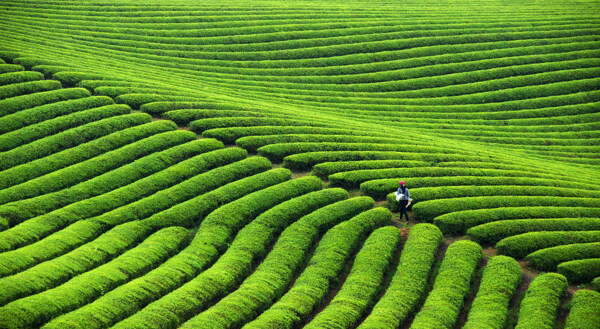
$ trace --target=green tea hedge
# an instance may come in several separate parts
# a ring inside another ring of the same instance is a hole
[[[417,219],[427,221],[433,221],[437,224],[437,217],[448,213],[467,210],[476,210],[488,208],[537,207],[545,206],[552,207],[575,207],[600,208],[600,199],[596,198],[572,197],[534,196],[485,196],[481,197],[466,197],[426,201],[417,203],[413,207],[413,213]]]
[[[594,243],[582,243],[570,244],[547,248],[541,249],[527,255],[525,259],[529,261],[531,265],[542,271],[556,271],[557,266],[561,263],[576,260],[590,258],[600,258],[600,242],[596,242]]]
[[[124,129],[108,135],[60,152],[20,165],[11,168],[0,172],[0,189],[2,189],[22,183],[27,181],[95,157],[151,136],[157,134],[173,130],[173,123],[165,120],[151,122],[152,117],[147,117],[139,125]]]
[[[19,96],[6,99],[0,101],[0,116],[4,116],[10,114],[15,113],[19,111],[57,102],[81,98],[90,97],[91,93],[87,90],[83,88],[63,88],[54,90]]]
[[[583,289],[576,291],[573,297],[571,309],[566,321],[565,329],[587,329],[600,328],[600,293],[589,290]]]
[[[23,95],[52,90],[60,89],[62,86],[60,82],[55,80],[40,80],[36,81],[32,81],[0,86],[0,100]]]
[[[146,197],[106,212],[98,216],[78,221],[59,231],[41,240],[16,250],[0,254],[0,262],[5,270],[18,267],[21,271],[12,279],[25,279],[29,282],[43,280],[44,285],[36,285],[37,289],[55,284],[57,280],[51,280],[50,276],[40,275],[46,271],[54,273],[76,273],[73,269],[61,267],[54,263],[68,264],[58,257],[69,252],[65,259],[74,259],[72,266],[83,260],[89,264],[95,263],[84,257],[78,259],[77,255],[86,255],[103,254],[99,259],[107,259],[120,251],[112,247],[109,252],[100,248],[100,252],[93,240],[112,227],[130,221],[139,221],[161,212],[208,190],[211,184],[201,181],[211,175],[221,175],[220,179],[231,180],[231,176],[240,178],[269,169],[260,158],[242,161],[211,170],[211,168],[242,159],[247,154],[242,149],[229,148],[205,153],[172,166],[140,183],[116,190],[105,197],[105,201],[114,198],[128,198],[122,194],[130,194],[147,195]],[[143,237],[152,226],[147,226],[136,235]],[[31,289],[29,285],[21,285],[20,289]],[[29,271],[24,269],[40,263]],[[142,193],[138,190],[145,190],[151,193]],[[6,282],[0,279],[0,287]],[[150,180],[154,184],[147,184]]]
[[[565,262],[558,265],[557,272],[562,274],[567,278],[569,282],[574,283],[588,283],[592,281],[596,277],[600,276],[600,258],[591,258],[587,259],[574,260]]]
[[[16,113],[4,116],[0,118],[0,134],[6,133],[12,131],[37,123],[47,120],[85,110],[113,104],[113,100],[107,97],[95,96],[90,97],[61,101],[43,105],[20,111]],[[120,108],[127,108],[129,107],[121,105]]]
[[[224,252],[231,242],[234,234],[243,227],[248,224],[257,216],[280,203],[308,192],[317,190],[321,188],[322,182],[314,176],[308,176],[282,183],[247,195],[235,201],[229,203],[212,212],[203,220],[191,246],[204,246],[200,252],[200,259],[206,266],[213,262],[218,255]],[[204,280],[198,279],[189,282],[146,307],[140,312],[118,324],[116,328],[136,323],[142,318],[146,326],[166,328],[175,326],[192,317],[195,313],[195,309],[201,301],[202,296],[197,294],[197,284],[202,284]],[[284,169],[274,169],[269,171],[290,179],[291,173]],[[178,305],[177,309],[173,309],[170,305]],[[170,320],[163,318],[166,314]]]
[[[471,281],[474,276],[476,268],[482,257],[482,248],[474,242],[465,240],[455,242],[449,246],[446,252],[433,287],[420,311],[416,315],[411,327],[416,329],[423,328],[453,328],[463,307],[465,299],[471,287]]]
[[[509,303],[521,281],[522,273],[521,268],[517,261],[512,258],[504,256],[495,256],[489,260],[485,268],[477,294],[471,306],[466,323],[462,328],[469,329],[478,329],[482,328],[497,329],[504,329],[509,309]]]
[[[328,230],[319,243],[307,266],[288,291],[275,303],[251,322],[246,325],[247,328],[263,328],[273,326],[281,328],[292,328],[300,323],[317,307],[322,303],[325,296],[338,277],[346,262],[367,235],[376,228],[389,223],[391,219],[391,213],[386,209],[380,207],[364,212],[347,221],[341,223]],[[227,324],[227,320],[224,321],[215,316],[204,324],[210,325],[214,321],[222,325]]]
[[[439,216],[434,219],[434,223],[446,234],[463,234],[469,229],[483,224],[507,220],[530,219],[538,219],[561,218],[596,217],[600,216],[600,208],[596,207],[587,207],[570,204],[562,206],[535,206],[503,207],[486,209],[468,210],[459,211]]]
[[[498,253],[521,259],[529,254],[541,249],[563,245],[579,243],[583,243],[600,242],[600,231],[568,231],[564,232],[560,231],[534,232],[526,233],[506,238],[497,243],[496,246]]]
[[[41,138],[83,125],[107,118],[129,114],[131,111],[129,107],[124,105],[114,104],[85,110],[35,124],[10,132],[0,136],[0,150],[6,151]]]
[[[302,216],[330,203],[337,201],[345,196],[343,191],[329,189],[308,193],[277,205],[259,216],[239,232],[229,248],[212,267],[198,276],[193,281],[197,287],[203,287],[203,297],[212,301],[210,293],[228,291],[228,284],[232,285],[229,290],[239,284],[235,279],[243,278],[249,274],[253,263],[263,255],[276,234],[280,232],[291,222]],[[99,328],[114,324],[116,319],[123,319],[127,315],[126,310],[137,303],[129,299],[131,292],[124,289],[118,289],[119,293],[115,292],[104,296],[93,303],[53,321],[48,327],[55,327],[59,328],[63,325],[75,323],[91,328]],[[110,318],[110,322],[99,323],[93,320],[98,313],[108,312],[114,314],[119,312],[119,316]],[[136,290],[142,292],[143,286],[137,285]]]
[[[42,80],[44,77],[44,75],[38,72],[30,71],[18,71],[16,72],[4,73],[0,73],[0,86],[26,82],[33,81]]]
[[[503,220],[475,226],[468,229],[467,233],[471,239],[479,243],[495,243],[507,237],[530,232],[543,231],[577,231],[600,230],[600,218],[558,218],[554,219],[532,218],[533,219],[509,220]]]
[[[87,322],[84,326],[97,326],[104,327],[104,323],[113,323],[127,317],[140,310],[148,304],[180,286],[185,282],[191,279],[207,265],[207,259],[203,257],[198,257],[201,244],[189,246],[157,268],[143,276],[122,285],[87,306],[73,316],[86,322],[90,311],[95,321],[91,323]],[[194,185],[200,185],[192,193],[201,193],[217,186],[247,175],[254,170],[263,171],[272,167],[268,159],[255,157],[222,167],[198,176]],[[217,189],[226,190],[228,199],[216,200],[224,203],[280,182],[282,178],[275,172],[269,172],[241,179]],[[162,221],[157,222],[150,218],[141,221],[144,229],[135,234],[144,234],[148,230],[156,230],[162,227],[168,227],[177,220],[181,222],[187,220],[191,222],[197,218],[193,211],[179,212],[169,209],[163,211]],[[101,322],[96,322],[98,315],[105,312],[112,314]],[[208,213],[219,206],[212,204],[213,208],[204,208],[198,212]],[[128,217],[135,217],[137,211],[143,209],[134,207]],[[98,218],[99,225],[104,222],[115,223],[115,219],[109,220]],[[184,198],[185,192],[189,190],[185,187],[185,191],[178,190],[179,198]],[[203,200],[199,197],[191,200],[191,202]],[[180,216],[188,216],[192,219],[181,219]],[[216,193],[205,193],[210,197]],[[257,165],[253,169],[249,165]],[[147,203],[137,205],[143,207]],[[60,321],[58,327],[65,322]],[[195,209],[190,207],[188,202],[188,209]],[[120,314],[114,318],[113,314]],[[182,209],[184,207],[172,207]],[[67,320],[73,319],[69,316]],[[248,167],[245,171],[243,167]]]
[[[555,327],[555,322],[560,304],[560,301],[566,290],[567,286],[567,281],[564,276],[556,273],[549,273],[537,276],[530,284],[522,301],[520,307],[518,321],[516,329],[528,329],[532,328],[547,329],[551,329]]]
[[[365,320],[357,327],[361,329],[371,328],[375,329],[388,328],[396,328],[402,323],[413,313],[420,299],[424,297],[428,277],[435,259],[436,252],[442,241],[442,234],[438,228],[430,224],[417,224],[411,228],[410,234],[404,246],[398,266],[390,284],[385,293],[375,305]]]
[[[119,257],[112,261],[76,277],[57,288],[48,290],[42,293],[20,299],[5,305],[2,308],[4,316],[0,318],[0,325],[5,328],[18,328],[39,326],[53,318],[91,302],[108,291],[124,283],[149,271],[176,253],[189,242],[189,233],[186,229],[179,227],[171,227],[160,231],[151,236],[135,248],[131,249]]]
[[[0,198],[4,202],[13,201],[0,206],[0,214],[12,222],[11,226],[30,218],[44,214],[77,201],[93,197],[131,183],[137,180],[164,169],[175,163],[204,152],[222,147],[222,143],[209,139],[205,142],[194,142],[195,137],[194,133],[177,130],[156,135],[114,151],[103,154],[100,159],[94,158],[95,162],[89,161],[81,163],[77,166],[63,169],[2,191]],[[76,176],[69,175],[74,172],[79,172]],[[96,166],[89,166],[89,162],[96,164]],[[95,207],[89,206],[90,210]]]
[[[308,323],[304,328],[321,328],[329,326],[335,326],[339,328],[354,328],[357,323],[368,311],[381,288],[382,281],[391,264],[392,259],[400,241],[400,230],[394,227],[388,226],[376,230],[371,234],[357,254],[350,273],[344,283],[331,302]]]
[[[28,144],[17,147],[0,154],[0,171],[41,158],[93,140],[132,126],[148,122],[148,114],[134,113],[130,114],[112,117],[93,122],[36,140]]]

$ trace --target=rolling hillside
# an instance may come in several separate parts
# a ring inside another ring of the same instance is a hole
[[[600,1],[354,1],[181,1],[0,1],[0,328],[567,328],[600,327],[600,287]],[[411,192],[410,223],[398,219],[399,204],[393,195],[402,179]]]

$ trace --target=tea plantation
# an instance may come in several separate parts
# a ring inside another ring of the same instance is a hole
[[[0,0],[0,328],[355,328],[600,329],[600,1],[476,0],[471,1],[311,0],[304,1],[162,0],[132,1]],[[410,221],[398,219],[399,204],[393,195],[402,179],[411,192]]]

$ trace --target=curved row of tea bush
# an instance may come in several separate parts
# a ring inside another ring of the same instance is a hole
[[[85,79],[98,79],[102,80],[106,77],[102,74],[89,73],[81,71],[66,70],[54,73],[51,78],[59,81],[66,87],[73,87],[77,85],[81,81]]]
[[[383,207],[365,211],[348,220],[338,224],[327,231],[319,242],[314,253],[303,271],[286,293],[276,302],[245,327],[262,328],[268,326],[291,327],[307,317],[315,307],[321,303],[347,261],[368,234],[376,228],[389,223],[391,219],[391,213]],[[189,327],[205,326],[216,327],[226,327],[233,324],[238,325],[248,320],[247,311],[243,315],[228,313],[229,309],[238,303],[234,300],[228,298],[228,302],[219,303],[183,324],[182,328]],[[223,318],[222,313],[231,314]]]
[[[145,156],[138,160],[83,182],[70,188],[32,198],[11,203],[0,206],[3,216],[10,216],[9,220],[19,224],[6,231],[0,232],[2,236],[2,249],[6,251],[39,239],[74,220],[97,213],[102,213],[102,209],[109,208],[120,201],[115,199],[109,204],[102,202],[103,198],[108,199],[102,194],[130,184],[151,174],[162,170],[170,165],[169,163],[175,163],[197,154],[202,145],[182,143],[191,141],[183,134],[178,135],[172,135],[173,139],[161,139],[154,147],[153,151],[168,150]],[[138,152],[128,155],[135,157],[148,151],[149,147],[140,147]],[[85,198],[97,197],[93,206],[89,206]],[[177,150],[168,149],[178,144],[182,144]],[[134,195],[130,197],[136,198],[141,196]],[[185,151],[179,155],[178,150]],[[67,216],[61,215],[67,213],[71,214]],[[167,158],[162,161],[161,156]],[[118,158],[114,161],[122,160]],[[141,144],[137,146],[145,146]]]
[[[429,274],[433,265],[437,251],[442,241],[442,234],[438,228],[430,224],[418,224],[412,227],[408,238],[404,246],[397,269],[388,288],[366,318],[357,328],[396,328],[408,318],[415,310],[419,302],[424,296]]]
[[[504,185],[487,186],[483,185],[475,186],[463,186],[457,185],[453,186],[416,188],[411,189],[411,194],[417,202],[450,198],[454,198],[458,196],[462,198],[469,197],[492,196],[546,196],[569,197],[592,198],[600,198],[600,191],[589,190],[564,187],[559,188],[546,186],[528,186],[504,184]]]
[[[240,231],[231,245],[223,255],[212,267],[195,278],[198,287],[202,286],[203,279],[211,284],[203,291],[205,300],[213,300],[207,292],[227,291],[226,285],[231,284],[235,286],[236,282],[231,280],[246,276],[250,270],[254,260],[264,254],[272,239],[277,234],[290,222],[317,209],[346,197],[345,191],[337,190],[324,190],[306,194],[282,203],[265,212]],[[69,314],[65,315],[46,326],[49,327],[59,327],[64,324],[78,323],[82,326],[89,327],[98,311],[107,310],[118,307],[117,305],[119,298],[123,298],[125,294],[109,298],[101,298],[93,303]],[[103,326],[115,324],[122,317],[112,317],[109,323],[104,323]],[[216,282],[219,287],[212,287]],[[244,257],[245,252],[250,253]]]
[[[325,180],[330,175],[341,172],[369,169],[383,169],[388,168],[411,167],[425,167],[429,165],[429,163],[425,161],[411,160],[366,160],[362,161],[347,161],[331,162],[319,163],[312,168],[312,173]]]
[[[520,265],[512,258],[504,256],[495,256],[488,261],[485,267],[482,279],[476,296],[470,308],[464,328],[475,329],[483,328],[498,329],[503,329],[507,319],[509,310],[509,303],[515,292],[521,282],[522,273]]]
[[[164,113],[177,110],[204,109],[211,109],[215,108],[214,103],[206,101],[190,102],[163,101],[162,101],[152,102],[146,103],[140,106],[140,110],[143,112],[148,113],[154,116],[160,116]]]
[[[107,203],[111,200],[131,200],[133,194],[142,197],[138,200],[134,200],[130,203],[112,205],[113,209],[94,217],[89,217],[84,220],[80,218],[72,218],[73,223],[64,229],[52,234],[45,238],[21,248],[3,253],[0,257],[4,275],[8,272],[13,273],[43,262],[43,267],[52,265],[54,270],[58,270],[58,266],[53,265],[55,258],[76,247],[85,243],[94,239],[114,225],[118,225],[130,221],[140,220],[152,216],[158,216],[162,211],[174,206],[224,183],[269,169],[271,164],[265,159],[256,159],[234,162],[243,159],[246,154],[242,149],[229,148],[214,151],[199,155],[170,167],[158,174],[150,176],[146,179],[117,190],[99,199]],[[67,217],[72,214],[63,212],[63,217]],[[206,178],[214,175],[211,181]],[[95,200],[89,199],[87,204]]]
[[[579,243],[583,243],[600,242],[600,231],[551,231],[547,232],[544,231],[540,232],[531,232],[513,236],[503,239],[496,244],[497,252],[501,254],[517,258],[523,258],[529,254],[541,249],[558,246]]]
[[[63,88],[59,89],[14,97],[2,100],[0,100],[0,116],[4,116],[35,107],[54,103],[64,101],[88,97],[90,97],[91,93],[85,89],[81,88]]]
[[[143,122],[139,125],[124,129],[113,133],[48,156],[22,164],[0,172],[0,189],[6,188],[23,183],[27,181],[95,157],[122,147],[153,135],[173,130],[173,126],[171,122],[164,120],[150,122],[151,118],[146,116],[146,123]]]
[[[415,188],[436,187],[470,185],[477,186],[486,185],[484,186],[499,185],[528,186],[548,186],[558,188],[571,188],[585,190],[600,190],[600,186],[592,183],[566,182],[549,178],[519,177],[515,177],[499,176],[495,177],[479,176],[444,176],[440,177],[410,177],[402,178],[410,188]],[[400,177],[399,178],[370,180],[360,184],[360,189],[362,193],[373,197],[384,197],[397,188]],[[335,168],[335,162],[331,164]],[[315,169],[320,165],[315,165]]]
[[[129,84],[126,86],[110,86],[104,85],[98,86],[93,89],[94,95],[106,96],[110,97],[114,99],[122,95],[141,94],[154,94],[159,93],[162,91],[160,87],[144,86],[134,86],[133,84]],[[78,76],[77,72],[59,72],[53,75],[53,79],[62,80],[56,75],[71,74],[67,78],[74,80],[72,85],[80,86],[79,82],[82,81],[82,77]],[[175,91],[170,92],[175,96],[181,95]],[[95,79],[98,77],[92,77],[89,79]],[[81,73],[84,75],[86,73]]]
[[[17,300],[5,305],[0,308],[5,316],[0,319],[0,324],[6,328],[17,328],[39,326],[55,317],[87,304],[100,296],[106,291],[145,273],[171,256],[188,243],[189,235],[186,229],[179,227],[172,227],[159,231],[135,248],[131,249],[116,259],[93,270],[78,276],[58,287],[39,294]]]
[[[432,167],[410,168],[396,168],[368,170],[358,170],[333,174],[328,177],[331,182],[337,185],[350,188],[359,187],[362,183],[372,180],[388,178],[395,178],[397,183],[398,178],[407,177],[428,177],[461,176],[478,176],[491,177],[495,176],[510,177],[530,177],[535,178],[558,179],[558,176],[548,173],[520,170],[511,170],[476,168],[468,168],[457,166],[459,167]],[[284,165],[287,160],[297,155],[294,155],[284,158]],[[414,160],[421,160],[413,156]],[[585,181],[581,179],[578,181]]]
[[[149,88],[153,89],[160,88],[160,85],[157,85],[150,82],[130,82],[117,79],[103,77],[102,79],[96,79],[85,77],[81,81],[77,82],[76,86],[88,89],[92,92],[96,93],[96,88],[107,87],[126,87],[145,88]],[[34,69],[40,68],[39,66],[35,66]]]
[[[123,94],[115,97],[115,102],[122,104],[127,104],[135,110],[139,110],[141,106],[147,103],[155,102],[160,101],[194,101],[200,99],[196,96],[177,96],[160,94],[152,93],[132,93],[130,94]]]
[[[447,148],[441,148],[430,146],[423,146],[405,143],[407,144],[396,143],[392,144],[374,143],[335,143],[331,142],[299,143],[290,143],[272,144],[261,147],[257,149],[258,154],[266,157],[273,161],[280,162],[286,157],[294,154],[310,152],[339,151],[380,151],[403,152],[410,151],[416,153],[455,153]]]
[[[62,87],[61,82],[54,80],[40,80],[36,81],[32,81],[0,86],[0,100],[23,95],[46,91],[58,89]]]
[[[110,97],[92,96],[84,98],[71,100],[61,101],[49,104],[43,105],[20,111],[16,113],[4,116],[0,118],[0,133],[3,134],[34,124],[61,116],[71,114],[76,112],[113,104],[114,102]]]
[[[413,211],[417,219],[428,221],[432,221],[442,215],[453,212],[468,210],[473,210],[489,208],[510,207],[537,207],[542,206],[565,207],[577,207],[600,208],[600,199],[596,198],[570,197],[538,196],[498,196],[468,197],[460,198],[460,203],[455,202],[457,198],[426,201],[418,203],[413,206]]]
[[[518,321],[516,329],[526,329],[531,328],[550,329],[555,327],[555,322],[562,297],[566,291],[567,287],[567,281],[565,277],[559,274],[553,273],[538,275],[530,284],[522,301],[520,307]]]
[[[471,239],[479,243],[487,243],[494,244],[503,239],[512,236],[529,232],[544,231],[577,231],[600,230],[600,218],[531,218],[527,219],[507,219],[480,225],[469,228],[466,232]]]
[[[302,126],[284,125],[279,126],[271,125],[240,127],[216,128],[207,130],[202,133],[202,137],[215,138],[227,143],[233,143],[237,140],[246,137],[252,138],[258,136],[281,135],[288,135],[290,134],[299,135],[303,134],[310,135],[316,134],[321,135],[343,135],[356,136],[379,137],[393,137],[393,135],[387,134],[380,132],[367,131],[362,129],[352,130],[339,128],[319,127],[314,127],[307,124]]]
[[[415,207],[415,214],[419,216],[430,211],[437,214],[437,215],[423,215],[423,220],[429,220],[440,215],[438,214],[447,211],[451,212],[465,210],[457,207],[458,210],[448,209],[447,203],[450,202],[454,203],[459,196],[463,202],[468,202],[471,200],[496,197],[498,199],[508,198],[507,205],[510,205],[510,197],[520,196],[523,197],[555,197],[578,198],[585,198],[594,199],[600,196],[599,191],[592,191],[579,189],[536,186],[516,186],[505,184],[506,185],[486,186],[451,186],[411,189],[411,197],[417,202],[421,202],[428,201],[426,206]],[[392,210],[398,210],[398,204],[394,202],[395,198],[394,193],[388,193],[387,198]],[[421,211],[421,207],[429,208],[425,211]],[[444,203],[437,202],[443,199],[447,201]],[[485,202],[482,202],[482,208],[485,208]],[[533,201],[530,205],[537,206]],[[562,205],[559,201],[555,205]]]
[[[396,139],[388,137],[378,137],[335,134],[336,135],[326,134],[298,134],[266,135],[248,136],[239,138],[235,141],[236,145],[244,148],[251,152],[255,152],[260,148],[272,144],[295,143],[319,143],[323,142],[352,143],[379,143],[392,144],[397,142]],[[278,150],[274,152],[280,152],[284,150]]]
[[[54,65],[44,64],[40,64],[32,67],[31,66],[31,70],[42,73],[43,74],[45,78],[50,79],[56,73],[69,70],[69,67],[64,65]],[[18,59],[16,60],[20,59],[22,58],[16,58]]]
[[[597,315],[600,314],[600,293],[583,289],[574,293],[571,304],[571,308],[565,324],[565,329],[588,328],[600,327],[600,317]]]
[[[324,124],[296,119],[289,119],[266,117],[247,117],[224,117],[201,119],[190,122],[189,126],[191,130],[197,133],[202,133],[205,131],[218,128],[233,127],[266,126],[298,126],[313,125],[318,127],[321,126],[325,126]]]
[[[3,62],[3,63],[0,64],[0,73],[4,74],[14,72],[20,72],[24,70],[24,67],[20,65],[16,64],[7,64]]]
[[[162,297],[192,278],[209,264],[216,250],[204,249],[205,254],[198,254],[203,241],[196,241],[155,269],[143,276],[124,284],[105,294],[101,298],[88,305],[93,311],[101,310],[107,314],[103,321],[114,323],[131,315],[140,310],[149,303]],[[217,187],[215,190],[180,204],[143,220],[143,228],[149,230],[156,230],[171,226],[175,223],[181,223],[190,226],[196,221],[200,221],[204,216],[220,206],[248,194],[285,181],[288,175],[282,175],[282,171],[270,171],[245,178],[235,180],[248,174],[239,168],[237,174],[229,175],[233,170],[227,170],[229,166],[221,167],[221,175],[202,175],[205,183],[203,190]],[[204,207],[197,209],[191,206],[195,201],[200,203],[208,198],[213,201],[204,203]],[[221,187],[217,186],[233,180],[234,182]],[[87,308],[81,311],[85,319]],[[270,165],[269,161],[263,158],[260,162],[265,162]],[[94,312],[93,317],[97,318],[98,314]],[[269,168],[263,168],[258,171],[263,171]],[[246,162],[252,159],[239,162]],[[106,309],[103,305],[108,305]]]
[[[551,205],[545,206],[532,206],[526,205],[518,207],[503,207],[486,209],[468,210],[459,211],[439,216],[434,219],[434,223],[446,234],[450,234],[457,235],[465,233],[470,228],[489,223],[506,220],[528,219],[563,218],[591,218],[600,216],[600,208],[579,207],[570,205],[558,206]]]
[[[557,266],[557,272],[563,275],[567,278],[569,282],[574,283],[588,283],[592,281],[596,277],[600,276],[600,257],[592,258],[568,261],[562,263]]]
[[[0,73],[0,86],[8,85],[13,84],[34,81],[41,80],[45,77],[41,73],[32,71],[15,71],[17,72],[4,73]],[[0,71],[4,70],[1,67],[4,67],[0,65]]]
[[[136,125],[148,122],[148,115],[139,113],[135,113],[112,117],[93,122],[52,135],[12,149],[9,151],[0,154],[0,170],[5,170],[64,150],[130,127]]]
[[[419,312],[416,315],[411,327],[416,328],[453,328],[458,318],[458,316],[464,304],[464,300],[471,287],[471,281],[475,275],[475,271],[482,257],[482,248],[477,244],[467,240],[453,242],[448,248],[446,252],[432,289]]]
[[[394,227],[388,226],[375,230],[368,238],[356,256],[349,274],[341,288],[325,309],[318,313],[305,327],[310,328],[320,328],[328,326],[335,326],[341,328],[351,328],[356,326],[358,321],[367,313],[381,287],[384,276],[389,269],[395,252],[399,245],[401,231]]]
[[[244,196],[232,202],[226,204],[209,214],[202,222],[190,246],[199,245],[205,246],[195,253],[200,262],[204,264],[201,269],[214,262],[219,255],[223,253],[230,243],[236,233],[260,214],[283,202],[311,191],[319,190],[322,186],[322,182],[314,177],[304,177],[275,185]],[[143,323],[147,326],[159,327],[172,326],[183,322],[191,317],[200,296],[197,296],[196,283],[202,281],[191,280],[153,302],[117,326],[129,323],[136,323],[140,318],[144,319]],[[284,169],[274,169],[268,172],[278,176],[282,179],[287,180],[291,179],[291,173]],[[165,322],[164,314],[170,314],[168,323]],[[172,309],[171,305],[178,305],[178,309]]]
[[[526,258],[535,268],[545,271],[556,271],[557,266],[562,263],[574,260],[593,258],[600,258],[600,242],[593,243],[582,243],[570,244],[546,248],[536,251],[527,255]]]
[[[175,110],[164,113],[160,116],[166,119],[171,120],[179,124],[187,124],[193,121],[201,119],[213,118],[222,117],[264,117],[269,116],[265,113],[262,113],[258,111],[232,110],[224,110],[202,109],[186,109],[182,110]]]
[[[132,110],[127,106],[114,104],[90,109],[53,119],[4,134],[0,138],[0,149],[6,151],[22,145],[63,131],[106,118],[129,114]]]
[[[82,162],[76,167],[81,173],[75,182],[70,182],[74,170],[63,169],[22,184],[6,189],[0,195],[5,201],[13,201],[0,206],[0,214],[16,225],[30,218],[44,214],[77,201],[97,196],[128,184],[162,170],[171,165],[201,153],[222,147],[223,144],[215,140],[196,142],[194,133],[179,131],[173,131],[156,135],[124,147],[116,151],[105,153],[102,157],[103,162],[95,161],[96,166],[87,166],[91,161]]]
[[[394,160],[410,158],[412,160],[430,162],[447,161],[474,160],[479,158],[467,155],[453,154],[422,153],[402,152],[372,151],[323,151],[321,152],[308,152],[286,156],[283,160],[284,167],[292,169],[303,170],[307,170],[318,164],[328,162],[353,161],[380,160]],[[338,177],[342,177],[345,172],[329,175],[330,181]],[[358,175],[364,170],[357,170],[352,172],[347,172],[347,175]],[[348,185],[352,185],[352,187],[358,186],[359,182],[352,181],[348,181]],[[400,172],[391,176],[402,177]],[[379,171],[388,169],[378,169],[380,170],[372,170],[373,173]],[[399,171],[403,169],[389,169],[391,170]],[[370,180],[376,178],[367,178],[364,180]],[[399,179],[394,179],[396,185]],[[336,183],[342,184],[341,179]],[[345,178],[342,182],[346,184]],[[363,171],[368,173],[368,170]]]

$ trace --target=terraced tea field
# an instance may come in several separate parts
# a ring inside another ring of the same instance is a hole
[[[600,1],[368,1],[207,1],[173,0],[0,1],[0,328],[475,328],[600,328]],[[410,222],[398,219],[399,204],[393,195],[402,179],[411,192]]]

